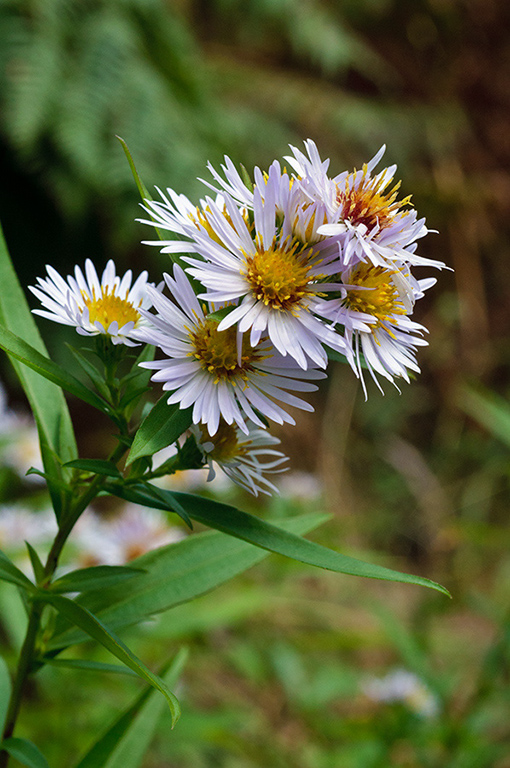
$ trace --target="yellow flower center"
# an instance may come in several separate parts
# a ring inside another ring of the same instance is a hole
[[[140,314],[133,303],[112,293],[108,293],[108,288],[101,287],[101,297],[96,298],[94,291],[92,299],[83,294],[84,302],[89,311],[90,322],[99,321],[103,326],[107,330],[112,322],[117,321],[119,328],[132,320],[135,324],[140,318]],[[142,300],[139,304],[141,307]]]
[[[386,179],[370,178],[368,174],[368,167],[363,165],[362,178],[355,186],[356,173],[349,175],[345,181],[344,188],[337,191],[337,202],[340,208],[342,218],[356,225],[364,224],[370,232],[377,224],[381,230],[391,225],[399,212],[400,208],[410,203],[411,195],[400,201],[397,201],[397,196],[400,185],[400,181],[389,191],[384,191],[393,178]]]
[[[404,315],[406,311],[403,305],[396,287],[392,282],[391,278],[395,271],[387,270],[382,267],[364,264],[359,264],[352,272],[349,278],[349,284],[362,286],[365,290],[349,290],[343,304],[350,309],[372,315],[377,318],[377,322],[370,327],[373,329],[381,327],[382,323],[391,319],[395,315]]]
[[[307,293],[311,280],[310,271],[312,264],[310,263],[311,249],[295,241],[289,248],[272,246],[269,250],[257,251],[254,256],[246,256],[246,270],[245,274],[256,298],[273,309],[284,310],[292,310],[295,304],[299,303]]]
[[[204,442],[211,442],[214,446],[213,450],[208,454],[212,459],[220,463],[225,463],[248,453],[246,447],[238,444],[237,430],[232,424],[228,424],[222,419],[220,419],[219,428],[215,435],[211,439],[206,427],[200,425],[199,428],[202,434],[202,438]]]
[[[193,356],[201,363],[202,367],[210,373],[215,375],[215,381],[228,380],[235,384],[235,379],[246,379],[247,373],[253,370],[253,364],[262,360],[267,356],[258,348],[251,348],[247,334],[243,335],[240,365],[238,359],[237,336],[236,328],[232,327],[220,332],[216,329],[220,321],[209,318],[205,318],[190,334],[194,348]]]

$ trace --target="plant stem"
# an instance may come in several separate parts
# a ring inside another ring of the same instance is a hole
[[[25,639],[20,654],[16,675],[14,679],[12,693],[6,718],[6,722],[3,735],[4,740],[11,737],[13,733],[20,708],[26,680],[31,668],[36,638],[39,627],[41,613],[43,606],[38,603],[32,603],[29,618]],[[0,751],[0,768],[4,768],[8,765],[9,755],[6,751]]]
[[[44,603],[35,600],[31,604],[26,634],[18,662],[3,735],[3,740],[12,737],[19,712],[26,681],[31,671],[37,635]],[[47,558],[44,571],[46,579],[39,586],[43,588],[49,584],[58,564],[59,557],[66,542],[78,519],[82,513],[96,496],[105,480],[102,476],[96,475],[86,490],[79,496],[66,517],[62,522]],[[126,451],[126,446],[120,442],[108,459],[116,464]],[[9,760],[9,754],[5,751],[0,751],[0,768],[6,768]]]

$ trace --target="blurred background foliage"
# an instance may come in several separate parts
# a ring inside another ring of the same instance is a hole
[[[417,309],[417,319],[430,329],[430,347],[419,352],[422,375],[401,393],[389,390],[383,399],[373,387],[366,404],[350,372],[338,365],[315,400],[316,415],[300,417],[297,429],[279,432],[294,469],[315,474],[323,484],[323,504],[335,517],[323,535],[329,544],[360,553],[378,549],[398,567],[421,572],[446,584],[454,594],[453,605],[418,591],[303,574],[289,587],[294,568],[277,561],[255,577],[274,593],[292,588],[302,600],[314,601],[314,589],[346,618],[327,625],[298,613],[253,625],[253,645],[243,636],[224,634],[197,640],[201,653],[188,685],[203,667],[212,687],[193,693],[211,717],[198,708],[189,724],[213,744],[204,758],[183,745],[179,765],[210,766],[292,765],[316,768],[335,766],[508,766],[504,756],[510,733],[499,721],[504,699],[491,666],[496,704],[478,714],[472,733],[484,732],[469,758],[454,752],[461,735],[425,734],[408,715],[392,713],[383,751],[365,710],[354,727],[347,704],[314,703],[314,662],[356,671],[402,661],[401,653],[372,626],[369,606],[389,595],[414,641],[430,648],[436,679],[444,678],[453,720],[463,721],[478,684],[487,700],[482,659],[498,645],[498,674],[508,677],[508,557],[509,428],[505,421],[510,385],[509,217],[510,209],[510,3],[502,0],[11,0],[0,0],[0,216],[22,283],[32,283],[47,262],[66,272],[89,256],[100,266],[112,255],[120,268],[147,266],[156,281],[168,262],[139,241],[153,235],[134,220],[139,213],[137,192],[116,134],[126,139],[146,186],[170,186],[197,199],[208,160],[217,166],[225,153],[247,167],[264,166],[310,136],[336,173],[366,161],[386,142],[386,164],[397,162],[403,190],[436,233],[420,243],[421,253],[452,265]],[[225,735],[238,716],[237,705],[251,717],[252,753]],[[101,454],[102,428],[74,406],[75,414],[89,427],[83,442],[89,455]],[[263,721],[276,706],[279,734],[274,754],[265,754]],[[62,360],[66,329],[42,326],[55,355]],[[416,757],[407,740],[418,733],[430,747]],[[305,701],[288,681],[300,677],[312,692]],[[338,733],[326,729],[325,711],[339,718]],[[292,749],[296,732],[305,733],[306,748]],[[234,689],[246,707],[226,701]],[[259,682],[258,709],[249,703]],[[296,639],[296,627],[307,626],[303,641]]]

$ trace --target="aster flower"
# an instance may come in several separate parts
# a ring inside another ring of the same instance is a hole
[[[367,697],[376,702],[389,703],[402,702],[418,715],[426,717],[432,717],[438,714],[440,707],[438,699],[430,690],[424,682],[413,673],[404,669],[396,669],[389,672],[382,678],[374,677],[367,678],[362,685],[363,691]]]
[[[389,269],[362,262],[355,265],[343,271],[341,275],[343,285],[340,298],[336,298],[324,303],[322,310],[323,315],[330,318],[333,324],[339,323],[344,326],[346,340],[354,349],[359,374],[366,394],[361,364],[362,355],[371,375],[380,389],[376,374],[380,375],[393,383],[395,378],[402,378],[409,383],[408,371],[421,372],[415,357],[415,347],[427,345],[427,341],[422,336],[426,328],[410,319],[416,301],[436,282],[434,278],[415,280],[406,264]]]
[[[305,145],[308,156],[292,145],[293,156],[286,158],[298,175],[298,183],[303,192],[311,200],[320,200],[325,204],[327,221],[318,228],[318,233],[330,237],[339,237],[342,244],[341,253],[344,267],[360,261],[367,261],[377,266],[387,267],[396,261],[406,261],[411,264],[444,267],[444,263],[420,257],[415,253],[416,241],[428,233],[424,218],[418,219],[416,211],[409,209],[410,196],[398,201],[400,182],[393,184],[396,165],[389,166],[373,176],[373,172],[386,150],[384,145],[369,162],[363,165],[361,170],[350,173],[346,171],[332,178],[327,175],[329,160],[322,162],[314,141],[306,140]]]
[[[288,460],[284,454],[272,447],[280,443],[279,439],[269,434],[267,430],[260,429],[248,422],[248,434],[244,434],[236,425],[220,420],[219,429],[212,438],[202,426],[193,426],[191,430],[209,468],[208,481],[214,480],[216,474],[214,467],[216,463],[233,482],[257,496],[259,491],[268,495],[278,492],[277,488],[263,475],[267,473],[277,473],[286,471],[280,466]]]
[[[286,390],[305,392],[316,390],[316,386],[302,379],[314,380],[325,377],[323,373],[312,368],[306,371],[299,370],[291,359],[280,356],[267,339],[261,339],[257,346],[251,347],[248,340],[234,328],[221,331],[219,321],[210,315],[214,308],[210,305],[200,304],[183,270],[175,264],[173,278],[165,274],[165,281],[174,299],[175,303],[150,287],[148,290],[158,315],[142,312],[152,326],[136,331],[136,339],[160,347],[165,355],[164,359],[140,364],[144,367],[156,370],[151,380],[163,383],[163,389],[173,392],[168,398],[168,404],[179,403],[181,408],[193,407],[193,423],[206,425],[211,436],[217,432],[221,416],[229,424],[235,423],[245,434],[249,434],[246,418],[263,429],[264,424],[255,411],[278,423],[295,423],[293,418],[281,407],[280,402],[310,411],[314,410],[311,406]]]
[[[69,275],[66,282],[52,266],[46,266],[48,278],[37,278],[38,286],[29,288],[41,302],[44,309],[34,309],[34,313],[56,322],[75,327],[79,334],[87,336],[102,334],[107,335],[114,344],[137,345],[130,337],[133,330],[145,323],[139,309],[148,309],[151,305],[147,292],[147,271],[143,271],[132,286],[132,273],[129,269],[122,278],[116,275],[115,263],[109,260],[100,281],[92,261],[88,258],[85,263],[85,276],[80,268],[76,265],[74,277]]]

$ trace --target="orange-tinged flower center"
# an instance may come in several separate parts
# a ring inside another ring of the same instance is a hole
[[[341,213],[342,218],[356,225],[364,224],[369,232],[378,225],[381,230],[391,225],[402,207],[410,203],[410,196],[398,202],[397,198],[400,182],[396,184],[388,191],[384,191],[393,178],[382,178],[378,177],[370,178],[367,166],[363,165],[362,179],[356,183],[356,172],[346,178],[343,189],[338,188],[337,195],[337,200]]]
[[[296,241],[286,249],[285,244],[278,247],[274,246],[267,250],[258,250],[255,254],[246,257],[246,270],[245,274],[256,298],[273,309],[282,310],[291,310],[307,293],[312,279],[310,275],[312,250],[309,246],[304,246]]]
[[[365,264],[359,264],[351,273],[349,280],[350,285],[357,285],[365,290],[349,290],[343,304],[350,309],[372,315],[377,318],[377,323],[370,326],[374,329],[380,327],[383,322],[390,320],[395,315],[407,314],[397,290],[391,279],[395,271],[387,270],[382,267]]]
[[[251,347],[248,336],[244,334],[242,343],[241,360],[238,359],[237,334],[235,326],[222,331],[216,330],[220,321],[210,318],[205,318],[190,334],[194,348],[193,356],[200,361],[203,368],[216,377],[216,381],[223,380],[230,380],[233,384],[236,378],[246,379],[246,374],[253,370],[253,364],[262,360],[266,357],[260,349]]]
[[[140,319],[140,313],[133,303],[112,293],[108,293],[108,288],[101,287],[101,297],[96,298],[94,291],[92,300],[84,294],[84,302],[89,311],[90,322],[99,321],[103,326],[107,330],[112,322],[117,321],[119,328],[131,321],[135,323]],[[139,306],[143,303],[140,301]]]

